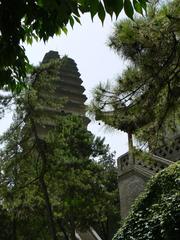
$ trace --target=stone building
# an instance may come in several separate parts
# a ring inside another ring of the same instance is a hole
[[[124,154],[117,159],[118,173],[118,182],[120,205],[120,210],[121,218],[123,219],[127,216],[131,206],[136,198],[144,189],[146,183],[150,177],[171,164],[176,161],[180,160],[180,132],[178,126],[176,129],[176,134],[172,135],[167,131],[164,134],[164,144],[153,152],[153,154],[149,155],[151,159],[150,161],[146,161],[139,157],[135,156],[132,152],[133,147],[132,140],[132,134],[128,133],[129,143],[129,149],[130,151]],[[118,122],[114,121],[114,116],[112,111],[101,112],[101,114],[96,116],[96,120],[101,120],[106,124],[118,129]]]
[[[136,158],[138,157],[133,158],[133,161],[130,161],[128,152],[118,158],[117,162],[118,166],[118,183],[120,198],[120,207],[122,220],[126,217],[132,204],[137,196],[143,191],[146,183],[150,177],[166,167],[176,161],[180,159],[180,135],[177,135],[172,138],[171,144],[163,145],[154,151],[154,154],[151,155],[152,160],[150,162],[144,161],[141,159]]]
[[[85,116],[85,106],[84,104],[87,98],[84,94],[85,88],[81,85],[82,81],[80,77],[80,74],[78,70],[77,65],[74,60],[66,56],[62,57],[61,59],[58,53],[59,52],[51,51],[45,55],[43,59],[42,64],[48,63],[51,60],[59,60],[60,62],[58,69],[58,75],[57,81],[52,82],[55,84],[55,92],[56,98],[63,98],[63,97],[67,98],[67,101],[62,109],[60,109],[61,112],[77,114],[81,116]]]
[[[54,80],[50,84],[47,88],[46,85],[39,89],[38,94],[44,98],[54,99],[55,102],[61,102],[63,98],[65,103],[57,107],[47,106],[46,101],[39,104],[36,108],[37,121],[39,116],[41,117],[41,126],[37,122],[38,130],[38,134],[40,138],[42,138],[47,135],[48,130],[56,126],[54,119],[54,117],[63,116],[69,114],[74,114],[80,116],[84,121],[85,126],[88,126],[89,120],[85,115],[86,109],[85,105],[86,97],[84,93],[85,89],[82,85],[82,81],[78,70],[77,65],[74,60],[66,56],[61,59],[57,51],[51,51],[46,53],[42,61],[41,67],[43,64],[46,70],[46,64],[51,63],[52,61],[56,62],[56,70],[53,75],[49,76]],[[97,232],[90,226],[88,231],[84,232],[77,230],[75,234],[77,240],[101,240],[101,239]],[[36,90],[36,83],[38,86],[38,78],[36,82],[31,81],[34,86]],[[48,87],[50,87],[54,88],[52,92],[48,92]]]
[[[86,126],[88,125],[89,119],[85,115],[86,109],[85,105],[86,97],[84,93],[85,89],[82,85],[82,81],[76,64],[74,60],[66,56],[60,58],[59,53],[55,51],[51,51],[46,53],[42,61],[41,65],[48,69],[48,64],[54,61],[56,64],[56,69],[53,73],[49,72],[50,78],[50,82],[48,87],[44,86],[38,89],[39,95],[46,99],[51,99],[52,102],[58,103],[57,106],[51,106],[47,104],[47,100],[43,102],[36,107],[37,116],[41,118],[41,123],[38,127],[38,132],[41,136],[47,133],[49,129],[56,125],[54,119],[60,115],[75,114],[82,117]],[[36,90],[36,85],[38,85],[38,79],[37,79],[33,83]],[[42,120],[42,116],[45,118]],[[46,85],[47,83],[43,84]],[[61,104],[59,103],[64,102]],[[53,89],[53,91],[50,90]]]

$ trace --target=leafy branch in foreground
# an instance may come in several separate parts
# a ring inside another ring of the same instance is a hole
[[[113,15],[114,13],[117,17],[124,7],[126,15],[132,19],[135,11],[141,14],[146,10],[146,6],[147,0],[112,0],[114,1],[106,0],[92,0],[94,1],[86,0],[70,0],[66,1],[62,0],[45,0],[47,1],[39,0],[2,0],[0,6],[0,43],[1,47],[0,62],[0,90],[6,85],[12,91],[19,92],[25,85],[25,81],[26,75],[31,69],[23,44],[25,42],[32,44],[33,40],[40,40],[47,41],[51,37],[62,32],[68,33],[66,27],[68,23],[73,27],[75,22],[80,22],[80,15],[87,12],[90,13],[92,18],[97,15],[103,24],[106,14]]]

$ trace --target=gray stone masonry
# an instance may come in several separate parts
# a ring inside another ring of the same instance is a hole
[[[130,164],[128,152],[118,158],[117,165],[118,163],[118,184],[120,199],[120,208],[121,218],[124,219],[128,214],[130,208],[135,199],[144,189],[144,187],[148,179],[153,175],[168,166],[173,162],[169,160],[155,155],[151,155],[152,159],[152,162],[149,162],[138,159],[133,159],[133,163],[131,163]]]

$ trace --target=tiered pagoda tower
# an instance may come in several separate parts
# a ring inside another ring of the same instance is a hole
[[[74,60],[66,56],[61,59],[57,51],[51,51],[46,53],[41,64],[42,67],[43,65],[46,72],[46,64],[48,70],[48,63],[55,64],[55,71],[48,73],[50,81],[48,82],[48,86],[46,86],[47,83],[42,84],[43,86],[38,90],[39,94],[46,99],[51,97],[52,101],[61,103],[64,98],[64,103],[58,107],[53,107],[48,105],[45,100],[40,106],[41,107],[37,107],[36,110],[38,117],[45,118],[41,121],[44,123],[37,127],[40,135],[46,133],[49,128],[55,125],[55,123],[53,120],[53,116],[56,116],[70,114],[74,114],[82,117],[86,126],[89,122],[89,119],[85,115],[85,110],[86,112],[85,105],[86,97],[84,93],[85,89],[82,85],[82,81],[80,77],[80,74],[78,70],[77,65]],[[38,78],[34,84],[34,85],[38,84]],[[49,90],[53,88],[53,92]]]
[[[39,99],[44,99],[44,101],[41,100],[38,105],[35,109],[35,114],[38,133],[39,136],[42,140],[47,134],[48,130],[56,126],[56,124],[53,119],[61,115],[64,116],[64,115],[73,114],[80,116],[84,121],[85,126],[88,126],[89,120],[85,115],[86,110],[85,105],[86,97],[84,93],[85,89],[82,85],[82,81],[78,70],[77,65],[73,59],[66,57],[60,58],[59,53],[55,51],[51,51],[46,53],[41,64],[42,68],[40,71],[45,73],[42,79],[37,78],[32,81],[32,85],[33,84],[38,93]],[[101,239],[94,229],[91,227],[85,232],[76,231],[76,239],[83,240],[101,240]],[[47,104],[49,98],[52,101],[61,103],[63,98],[65,100],[65,104],[63,104],[58,107],[54,107]],[[39,125],[38,121],[39,116],[41,120]],[[48,74],[48,82],[46,78]],[[43,81],[39,84],[39,80]],[[50,68],[54,65],[53,69]]]
[[[84,104],[87,98],[86,97],[83,93],[84,93],[85,89],[82,85],[82,81],[80,77],[80,74],[78,70],[77,65],[73,59],[66,57],[66,56],[61,59],[60,58],[58,52],[50,51],[45,55],[43,60],[42,63],[47,63],[52,60],[60,60],[60,63],[58,69],[58,73],[59,77],[58,77],[57,81],[54,81],[55,86],[55,93],[57,98],[61,98],[63,97],[67,99],[67,101],[64,106],[61,110],[62,112],[69,113],[77,114],[83,116],[85,116],[85,104]]]

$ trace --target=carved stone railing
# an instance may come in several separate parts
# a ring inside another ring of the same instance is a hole
[[[154,152],[155,155],[162,157],[166,159],[173,160],[171,161],[176,161],[180,160],[180,134],[177,134],[174,138],[172,143],[168,143],[167,145],[164,145],[156,149]]]
[[[118,185],[120,197],[120,206],[121,218],[124,219],[128,214],[129,210],[132,205],[134,201],[138,196],[144,189],[146,183],[151,176],[155,175],[155,174],[169,165],[173,163],[173,161],[154,155],[149,155],[147,160],[146,156],[143,160],[143,157],[136,154],[134,154],[134,156],[129,155],[129,153],[125,153],[125,154],[119,157],[117,162],[118,168]]]
[[[138,171],[138,170],[146,175],[152,175],[158,172],[166,167],[172,163],[174,163],[173,162],[164,158],[151,154],[150,156],[152,160],[149,160],[149,161],[138,158],[135,158],[133,161],[133,165],[129,160],[129,156],[128,152],[118,158],[117,164],[118,166],[118,175],[120,176],[125,173],[133,169]]]

